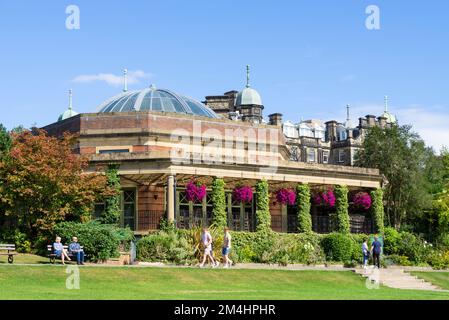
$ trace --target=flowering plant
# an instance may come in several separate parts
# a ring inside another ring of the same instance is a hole
[[[312,198],[314,204],[317,205],[324,205],[331,208],[335,207],[336,198],[334,193],[332,189],[327,189],[329,190],[320,193],[316,193]]]
[[[206,186],[192,179],[187,183],[186,188],[186,197],[187,201],[198,202],[202,202],[207,193],[206,190]]]
[[[367,210],[371,207],[372,201],[371,197],[368,193],[364,192],[358,192],[358,193],[354,195],[353,200],[352,198],[354,206]]]
[[[240,186],[240,187],[236,187],[233,191],[233,197],[236,202],[243,202],[248,203],[252,201],[253,197],[253,192],[250,186]]]
[[[279,203],[286,205],[286,204],[290,205],[294,205],[296,202],[296,194],[294,191],[283,188],[279,190],[278,190],[276,194],[276,198]]]

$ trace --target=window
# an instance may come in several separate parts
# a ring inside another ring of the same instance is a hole
[[[323,151],[323,163],[327,164],[329,161],[329,152],[327,151]]]
[[[315,149],[308,149],[307,152],[307,161],[310,162],[315,162],[316,160],[316,153]]]
[[[339,150],[338,153],[338,162],[340,163],[344,163],[345,161],[345,150]]]
[[[98,219],[102,217],[105,211],[106,207],[105,203],[104,202],[102,203],[96,203],[94,207],[93,218],[94,219]]]
[[[135,222],[136,196],[136,191],[135,189],[132,189],[128,190],[124,190],[123,193],[123,204],[122,208],[123,212],[123,224],[122,222],[123,227],[128,227],[132,230],[135,230]]]
[[[99,150],[99,154],[103,154],[120,153],[128,153],[131,151],[128,149],[109,149],[104,150]]]

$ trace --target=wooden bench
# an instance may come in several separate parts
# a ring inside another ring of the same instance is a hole
[[[15,247],[15,244],[0,244],[0,255],[7,255],[8,257],[8,263],[10,263],[12,264],[14,260],[14,255],[18,255],[17,254]]]
[[[47,245],[47,249],[48,253],[47,255],[49,258],[50,259],[50,263],[54,264],[57,256],[54,252],[54,250],[53,245]],[[72,262],[74,258],[76,261],[76,256],[68,250],[68,246],[66,245],[62,246],[67,253],[67,254],[72,260]],[[80,248],[83,252],[83,246],[80,246]],[[86,257],[86,255],[83,256]]]

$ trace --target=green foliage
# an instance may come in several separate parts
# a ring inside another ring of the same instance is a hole
[[[433,250],[432,246],[417,236],[409,232],[400,232],[390,227],[385,228],[384,246],[384,250],[385,254],[390,255],[406,256],[411,263],[417,264],[421,264],[426,262],[434,250]]]
[[[107,169],[105,174],[107,179],[107,185],[114,193],[105,197],[105,210],[104,214],[100,219],[103,223],[108,224],[118,224],[120,219],[121,210],[120,205],[121,192],[120,194],[121,187],[120,182],[120,178],[118,174],[118,166],[114,165],[110,165]]]
[[[225,187],[225,183],[223,179],[219,178],[214,178],[212,185],[212,193],[211,198],[212,196],[213,210],[212,208],[213,223],[219,227],[223,227],[227,226],[227,217],[226,202]]]
[[[256,192],[257,196],[256,201],[256,214],[257,224],[256,231],[267,231],[271,230],[271,217],[269,209],[269,195],[268,182],[264,179],[256,183]]]
[[[297,193],[298,218],[298,228],[299,232],[303,233],[307,233],[312,232],[312,218],[310,213],[311,207],[311,199],[310,188],[308,184],[299,184],[296,189]]]
[[[323,253],[320,247],[320,235],[311,233],[305,234],[288,234],[269,231],[270,232],[257,232],[253,233],[245,232],[232,232],[233,244],[234,261],[241,262],[270,263],[277,263],[283,265],[290,263],[317,264],[323,261]]]
[[[336,212],[336,231],[342,233],[350,233],[350,225],[348,207],[349,209],[348,198],[348,188],[345,186],[337,185],[334,190],[336,199],[336,204],[335,208]]]
[[[174,221],[168,221],[165,216],[162,216],[160,219],[159,226],[159,230],[163,231],[167,233],[176,231],[176,225]]]
[[[101,260],[105,260],[118,256],[120,246],[128,248],[131,242],[134,238],[132,231],[128,229],[119,228],[115,225],[102,224],[97,221],[92,221],[87,223],[63,222],[56,225],[53,232],[53,240],[56,236],[60,236],[62,243],[69,244],[73,236],[79,237],[78,238],[80,245],[84,246],[84,250],[90,260],[96,261]]]
[[[15,244],[17,252],[22,253],[31,253],[31,242],[28,237],[27,234],[22,232],[18,229],[7,229],[9,230],[2,231],[0,234],[0,243],[13,244]]]
[[[137,259],[141,261],[155,262],[173,262],[177,264],[185,264],[194,259],[193,251],[188,242],[186,237],[182,237],[178,232],[169,232],[161,231],[157,233],[148,235],[144,237],[137,242]]]
[[[0,159],[4,158],[8,153],[12,145],[12,139],[10,135],[6,129],[1,123],[0,126]]]
[[[348,234],[338,233],[332,233],[324,236],[321,242],[321,245],[328,261],[337,261],[346,263],[350,262],[355,261],[361,262],[362,258],[362,254],[361,250],[363,241],[367,236],[357,236]]]
[[[383,195],[383,190],[381,189],[378,189],[371,191],[372,205],[371,207],[372,215],[374,219],[375,227],[378,232],[382,234],[384,233],[384,216]]]
[[[432,268],[439,270],[448,269],[449,267],[449,250],[445,251],[433,251],[431,255],[430,255],[428,259],[428,263],[432,266]]]
[[[388,182],[385,187],[384,193],[385,207],[385,220],[389,225],[399,228],[404,222],[411,221],[425,209],[430,208],[432,197],[429,190],[429,177],[426,173],[426,169],[431,166],[433,151],[425,146],[424,142],[416,133],[412,131],[410,126],[401,126],[393,125],[392,127],[383,129],[376,127],[370,128],[363,142],[363,147],[357,155],[355,165],[358,166],[372,168],[378,168],[385,177]]]

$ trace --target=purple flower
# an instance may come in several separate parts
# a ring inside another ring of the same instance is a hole
[[[313,197],[312,199],[314,204],[318,206],[320,205],[324,205],[331,208],[335,207],[336,198],[332,189],[327,189],[329,190],[320,193],[316,193]]]
[[[360,192],[356,194],[355,194],[353,198],[353,204],[357,207],[367,210],[371,207],[372,202],[371,197],[368,193],[364,192]]]
[[[276,193],[276,198],[278,202],[284,205],[294,205],[296,202],[296,194],[294,191],[283,188],[283,189],[278,190],[277,195]]]
[[[191,180],[187,183],[186,188],[186,197],[187,201],[198,202],[202,202],[207,193],[206,191],[206,187],[205,185],[201,185],[197,182],[195,180]]]
[[[248,203],[252,201],[253,197],[253,192],[250,186],[242,186],[240,187],[236,187],[233,192],[233,197],[236,202],[243,202]]]

